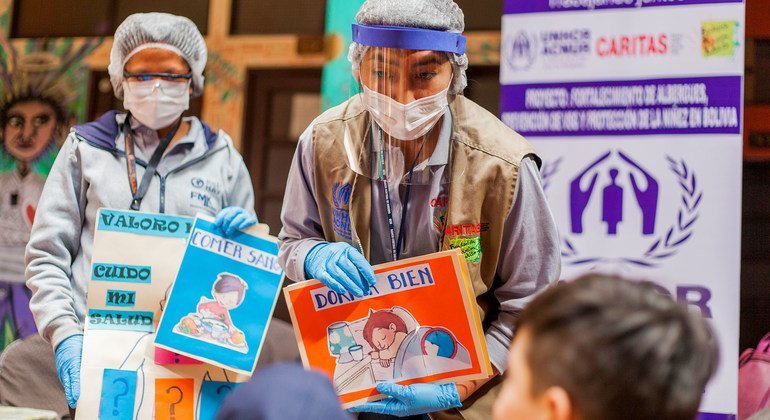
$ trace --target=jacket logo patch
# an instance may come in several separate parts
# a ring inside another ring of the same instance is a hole
[[[352,240],[351,224],[349,210],[349,204],[352,192],[352,185],[349,183],[342,184],[338,182],[334,184],[332,191],[332,201],[334,206],[333,211],[333,228],[335,233],[348,240]]]
[[[195,177],[190,180],[192,188],[190,191],[190,205],[197,208],[207,210],[214,213],[219,212],[219,204],[215,198],[221,196],[222,192],[222,188],[219,183],[211,180]]]
[[[481,234],[489,230],[489,222],[474,224],[466,224],[448,225],[444,228],[448,243],[449,249],[460,249],[468,262],[478,263],[482,257]]]
[[[448,239],[450,249],[460,249],[468,262],[478,263],[480,261],[482,252],[481,241],[480,235],[473,235],[471,236],[454,237]]]
[[[448,196],[444,195],[431,199],[429,203],[431,208],[435,208],[437,207],[444,208],[447,206],[448,202]]]
[[[447,214],[446,210],[441,210],[437,212],[439,214],[434,214],[433,221],[433,227],[436,231],[440,233],[440,232],[444,231],[446,222],[446,214]]]
[[[445,235],[449,236],[472,235],[478,235],[489,230],[489,222],[473,224],[465,224],[447,225],[445,229]]]

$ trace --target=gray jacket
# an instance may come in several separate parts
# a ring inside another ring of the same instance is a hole
[[[86,311],[86,293],[90,272],[92,248],[98,208],[129,209],[132,198],[127,175],[124,140],[119,128],[126,116],[111,111],[94,122],[73,128],[56,159],[42,193],[26,252],[26,283],[33,293],[30,306],[40,332],[55,348],[64,338],[81,333]],[[215,133],[193,116],[184,120],[191,125],[188,134],[173,145],[163,157],[140,207],[140,211],[187,216],[203,213],[213,216],[226,206],[240,206],[253,213],[254,201],[251,179],[242,158],[233,146],[230,137],[224,132]],[[137,180],[141,181],[153,141],[146,138],[150,130],[138,130],[136,145]]]

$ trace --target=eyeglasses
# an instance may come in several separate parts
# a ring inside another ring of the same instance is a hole
[[[127,89],[137,96],[148,96],[152,94],[155,89],[160,89],[160,91],[169,96],[177,97],[187,93],[191,82],[192,73],[184,74],[185,75],[166,73],[128,73],[124,72],[124,77],[126,80]]]
[[[189,81],[192,77],[192,73],[183,74],[165,73],[132,73],[124,72],[124,78],[128,81],[148,81],[154,79],[159,79],[172,82],[176,82],[180,83],[185,81]]]

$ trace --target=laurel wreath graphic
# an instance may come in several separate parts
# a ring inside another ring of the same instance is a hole
[[[581,265],[593,263],[621,261],[626,263],[644,267],[654,267],[664,260],[674,256],[679,250],[692,236],[695,223],[699,217],[698,211],[703,198],[703,191],[699,187],[695,174],[683,159],[678,160],[666,155],[669,168],[677,177],[678,183],[681,189],[681,200],[676,221],[661,235],[655,238],[646,251],[639,258],[627,258],[581,257],[577,249],[566,235],[562,240],[563,246],[561,254],[564,261],[571,265]],[[541,170],[542,189],[546,190],[550,184],[551,177],[557,172],[561,158],[551,163],[544,163]]]

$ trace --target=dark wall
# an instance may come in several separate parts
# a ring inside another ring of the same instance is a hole
[[[753,163],[745,162],[743,170],[743,196],[742,249],[740,333],[740,349],[755,347],[762,336],[770,330],[770,163]]]
[[[11,33],[12,37],[28,38],[43,37],[77,37],[110,36],[114,34],[116,28],[128,15],[141,12],[164,12],[186,16],[192,20],[203,34],[207,34],[208,0],[54,0],[15,0],[13,6],[13,15]]]

